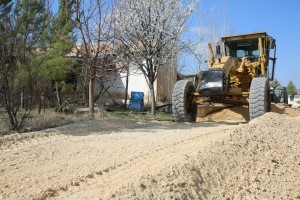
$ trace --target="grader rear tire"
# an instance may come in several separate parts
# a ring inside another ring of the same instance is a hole
[[[261,77],[257,77],[259,78],[254,78],[251,83],[250,91],[249,104],[249,110],[250,120],[251,120],[264,114],[270,111],[271,103],[270,98],[270,94],[269,81],[267,78]]]
[[[186,80],[182,80],[177,82],[176,83],[173,90],[172,97],[172,110],[175,121],[186,122],[191,122],[195,121],[196,115],[197,106],[196,104],[192,104],[193,94],[195,92],[195,88],[194,84],[190,81]]]

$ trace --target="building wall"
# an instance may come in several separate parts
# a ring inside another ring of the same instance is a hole
[[[120,104],[125,102],[127,72],[125,71],[123,72],[115,72],[110,75],[107,79],[107,80],[111,80],[106,82],[105,87],[109,87],[108,92],[102,95],[100,99],[99,98],[99,103],[114,103],[114,101]],[[131,65],[129,68],[128,85],[128,91],[127,100],[128,100],[127,104],[129,103],[131,92],[144,92],[144,103],[148,103],[150,99],[150,92],[145,78],[142,72],[138,70],[135,66]],[[95,84],[94,91],[96,95],[98,92],[99,85],[96,81]]]
[[[127,71],[121,72],[113,72],[110,76],[106,78],[107,80],[105,87],[111,85],[106,93],[102,95],[98,102],[99,103],[109,103],[111,104],[115,102],[122,104],[125,102],[126,87]],[[158,73],[157,79],[154,84],[156,99],[158,101],[169,99],[170,101],[171,97],[172,90],[176,81],[176,66],[161,68]],[[129,70],[128,83],[128,87],[127,104],[129,103],[131,92],[144,92],[144,102],[147,103],[151,102],[149,88],[145,78],[142,72],[134,65],[130,65]],[[96,80],[94,87],[94,91],[95,95],[97,94],[99,89],[99,85]]]

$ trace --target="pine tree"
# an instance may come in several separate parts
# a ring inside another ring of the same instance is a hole
[[[60,92],[61,85],[65,84],[64,80],[70,71],[70,66],[72,66],[72,60],[66,57],[72,50],[74,42],[73,30],[74,28],[74,23],[72,19],[72,16],[74,12],[74,0],[59,0],[59,6],[58,13],[54,17],[52,25],[50,28],[50,47],[47,52],[49,60],[45,63],[45,74],[52,79],[55,83],[55,88],[58,104],[57,106],[60,111],[62,103]]]
[[[290,94],[297,94],[297,89],[293,82],[293,81],[290,80],[287,87],[287,93]]]
[[[41,67],[45,59],[45,55],[46,43],[45,43],[47,20],[47,15],[45,7],[45,0],[17,0],[13,1],[5,0],[0,2],[0,36],[0,90],[0,103],[6,112],[12,129],[18,131],[22,129],[24,122],[29,115],[34,105],[35,91],[35,87],[38,80]]]

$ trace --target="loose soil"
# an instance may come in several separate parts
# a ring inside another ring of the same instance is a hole
[[[279,113],[268,113],[248,123],[244,123],[236,115],[236,122],[229,122],[221,119],[217,122],[203,123],[170,123],[162,124],[138,122],[99,120],[78,123],[44,131],[0,137],[0,199],[300,199],[300,110],[282,106],[277,106]],[[227,115],[233,111],[223,110]]]
[[[234,107],[225,109],[212,113],[205,117],[200,120],[204,122],[215,121],[230,121],[243,122],[247,122],[250,120],[249,117],[249,110],[247,106],[237,106],[239,107]],[[272,104],[271,107],[272,112],[274,112],[288,116],[292,117],[299,116],[300,116],[300,109],[283,104]]]

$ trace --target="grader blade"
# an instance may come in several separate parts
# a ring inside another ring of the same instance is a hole
[[[196,122],[202,122],[205,117],[210,114],[221,110],[227,108],[234,107],[234,105],[228,104],[206,104],[204,105],[198,105],[197,107],[197,111]]]

